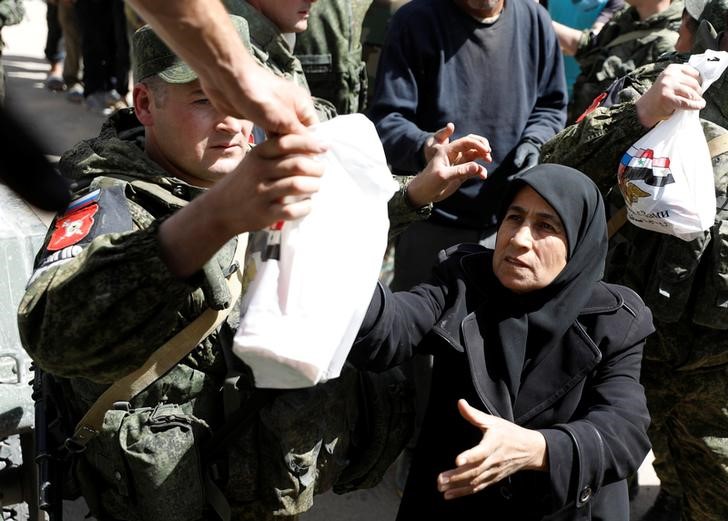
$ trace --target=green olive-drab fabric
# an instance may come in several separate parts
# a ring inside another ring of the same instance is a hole
[[[382,378],[345,368],[341,377],[315,387],[276,394],[231,439],[229,447],[211,461],[205,448],[226,420],[222,391],[230,371],[231,343],[239,318],[239,303],[235,303],[226,321],[169,372],[133,398],[106,413],[102,430],[83,452],[72,459],[70,472],[97,519],[140,521],[159,519],[194,521],[211,518],[204,480],[215,462],[220,486],[232,509],[234,520],[286,519],[310,508],[314,494],[333,488],[349,490],[378,482],[409,436],[412,413],[401,378],[393,373]],[[23,344],[38,365],[58,378],[69,413],[68,423],[74,425],[112,381],[139,367],[153,351],[217,300],[223,300],[224,277],[233,262],[234,239],[219,251],[200,273],[184,281],[174,278],[161,260],[157,232],[160,221],[203,191],[168,175],[147,157],[143,149],[143,131],[130,108],[109,118],[99,137],[83,142],[63,156],[59,166],[83,194],[122,187],[122,200],[114,199],[115,207],[98,198],[97,224],[102,227],[111,213],[126,213],[129,230],[97,235],[62,261],[51,263],[29,286],[19,308],[18,322]],[[250,370],[238,361],[239,379],[233,391],[244,407],[253,390]],[[364,422],[360,405],[370,412]],[[37,259],[44,259],[45,247]]]
[[[581,69],[573,88],[574,95],[569,106],[569,121],[573,122],[591,103],[593,99],[608,87],[614,80],[631,72],[641,66],[655,61],[663,53],[673,51],[678,37],[677,30],[680,24],[683,7],[683,0],[674,0],[667,9],[644,20],[640,20],[635,7],[627,7],[616,14],[602,29],[597,35],[592,35],[588,30],[583,32],[575,56]]]
[[[364,110],[367,94],[367,80],[365,67],[362,57],[361,35],[364,18],[373,0],[329,0],[312,4],[307,30],[297,35],[295,48],[295,52],[302,64],[313,95],[332,101],[340,115]]]
[[[728,275],[728,256],[725,251],[728,214],[725,208],[717,213],[715,225],[703,237],[687,242],[668,235],[654,233],[626,224],[612,241],[606,280],[625,284],[635,289],[652,309],[656,321],[690,324],[721,330],[728,329],[728,288],[725,282]],[[582,170],[595,180],[614,207],[624,206],[617,190],[611,190],[615,186],[617,166],[622,155],[630,145],[647,132],[637,119],[634,101],[651,86],[661,71],[671,63],[683,63],[686,57],[673,54],[667,59],[642,67],[627,77],[617,100],[628,99],[609,108],[598,108],[578,124],[570,126],[544,145],[541,157],[543,161],[565,164]],[[724,109],[727,93],[719,88],[725,80],[725,75],[706,92],[707,107],[701,113],[704,134],[708,141],[727,132],[722,126],[702,118],[707,117],[726,123],[720,115]],[[696,342],[690,349],[691,353],[683,353],[681,362],[693,365],[714,365],[728,362],[728,344],[724,342],[709,347]],[[728,190],[728,152],[712,158],[717,200],[724,201]]]
[[[728,501],[725,494],[728,481],[728,417],[726,411],[728,352],[728,249],[728,153],[723,152],[712,159],[718,209],[714,226],[701,237],[689,242],[667,235],[640,229],[628,222],[611,238],[605,280],[624,284],[636,290],[653,312],[656,333],[647,340],[641,375],[652,420],[649,433],[655,455],[654,466],[664,490],[676,497],[683,497],[684,518],[716,521],[728,518]],[[628,147],[648,131],[637,120],[635,101],[653,84],[660,73],[671,63],[684,63],[687,57],[673,54],[636,70],[626,77],[616,98],[617,104],[607,108],[598,108],[580,122],[567,128],[542,147],[542,161],[565,164],[582,170],[597,182],[614,211],[624,205],[620,191],[615,189],[617,164]],[[704,95],[707,105],[700,113],[704,133],[707,141],[727,133],[728,92],[725,73]],[[692,51],[697,54],[708,48],[719,49],[719,39],[712,27],[701,26]]]

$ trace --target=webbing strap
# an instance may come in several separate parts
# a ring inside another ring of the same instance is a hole
[[[127,402],[169,371],[185,356],[216,329],[225,320],[233,306],[217,311],[209,308],[153,353],[141,367],[111,385],[95,402],[77,425],[74,433],[66,442],[67,448],[73,452],[83,451],[88,443],[100,432],[106,412],[117,402]],[[244,259],[249,234],[241,234],[238,239],[235,255],[235,261],[238,267],[227,279],[233,303],[237,301],[242,291]]]
[[[622,228],[627,221],[627,211],[626,206],[621,208],[616,212],[612,216],[607,223],[607,227],[608,237],[610,239]]]
[[[653,34],[671,33],[674,31],[664,28],[659,30],[651,29],[645,29],[637,30],[622,34],[607,44],[602,47],[605,49],[609,49],[634,40]]]
[[[627,221],[627,211],[626,207],[622,207],[610,218],[607,224],[608,236],[611,239],[613,235],[617,233]],[[714,158],[728,151],[728,132],[712,139],[707,143],[710,153],[711,158]]]

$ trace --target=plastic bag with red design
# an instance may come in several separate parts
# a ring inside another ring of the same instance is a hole
[[[712,162],[697,110],[677,110],[670,118],[660,123],[634,144],[623,156],[618,169],[618,184],[625,201],[629,221],[641,228],[672,235],[687,241],[697,238],[713,225],[716,213],[716,201]],[[689,64],[697,69],[700,73],[703,92],[722,75],[728,65],[728,52],[708,51],[703,54],[690,56]]]
[[[320,190],[312,198],[312,212],[302,219],[275,226],[267,232],[268,244],[262,251],[264,260],[258,264],[254,279],[244,299],[241,320],[234,342],[234,353],[251,367],[257,388],[293,388],[308,387],[338,376],[363,319],[376,284],[386,246],[389,226],[387,202],[398,188],[387,166],[380,140],[372,123],[363,115],[348,115],[317,125],[311,130],[329,145],[329,151],[320,158],[327,163]]]

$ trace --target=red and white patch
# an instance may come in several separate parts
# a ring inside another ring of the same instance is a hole
[[[93,217],[98,211],[98,204],[91,204],[61,218],[56,221],[54,231],[48,244],[47,249],[51,251],[57,251],[75,244],[87,236],[91,229],[94,223]]]

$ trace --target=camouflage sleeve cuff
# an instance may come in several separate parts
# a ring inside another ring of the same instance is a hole
[[[390,200],[388,204],[388,208],[390,224],[389,237],[391,239],[403,231],[408,226],[414,222],[425,220],[431,216],[433,206],[432,203],[419,208],[413,207],[407,195],[407,186],[412,178],[404,176],[397,176],[400,187]]]
[[[592,34],[591,29],[586,29],[581,32],[581,34],[574,56],[578,60],[579,56],[590,49],[592,44]]]

